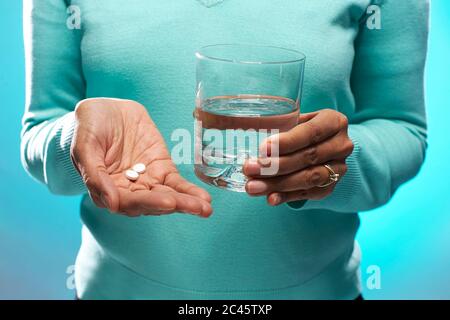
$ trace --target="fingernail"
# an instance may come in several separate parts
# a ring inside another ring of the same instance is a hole
[[[257,160],[255,159],[249,159],[245,165],[244,171],[246,175],[259,175],[261,170],[260,166]]]
[[[253,194],[257,194],[265,192],[268,188],[267,184],[265,182],[257,180],[252,180],[247,183],[247,189],[248,193]]]
[[[259,159],[258,157],[258,162],[261,166],[266,167],[270,167],[271,165],[271,158],[267,157],[260,157]]]
[[[282,199],[281,195],[277,193],[278,194],[272,194],[269,198],[269,203],[274,206],[275,206],[279,205],[282,201]]]
[[[212,212],[212,207],[210,205],[204,204],[202,206],[202,212],[200,216],[204,218],[209,218],[207,217],[211,216]]]

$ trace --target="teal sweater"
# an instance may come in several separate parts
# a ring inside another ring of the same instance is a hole
[[[381,30],[366,28],[367,10],[374,0],[313,1],[309,0],[226,0],[210,8],[195,0],[176,1],[120,0],[34,0],[25,2],[25,31],[27,74],[27,99],[23,125],[22,156],[25,168],[35,178],[48,186],[52,193],[64,195],[84,195],[81,206],[82,242],[76,264],[76,286],[80,298],[187,299],[353,299],[360,293],[359,272],[360,253],[355,238],[359,223],[358,212],[372,209],[386,204],[400,185],[415,176],[423,163],[426,146],[426,124],[423,83],[427,44],[429,4],[426,0],[395,0],[375,1],[381,8]],[[348,173],[339,183],[332,195],[321,201],[296,202],[278,207],[269,207],[263,198],[251,198],[245,194],[228,192],[204,185],[193,175],[193,165],[179,165],[182,175],[211,192],[215,212],[209,220],[181,214],[133,219],[113,214],[95,207],[70,159],[70,148],[74,125],[74,107],[80,100],[90,97],[108,97],[132,99],[144,104],[171,148],[177,143],[170,138],[174,129],[185,128],[192,132],[195,82],[195,50],[202,46],[216,43],[249,43],[273,45],[301,50],[307,57],[302,113],[324,108],[333,108],[346,114],[350,121],[350,136],[356,147],[347,161]],[[81,29],[72,29],[66,27],[69,5],[77,5],[81,13]]]

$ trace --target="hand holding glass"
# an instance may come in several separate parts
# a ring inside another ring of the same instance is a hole
[[[215,186],[238,192],[245,192],[246,177],[242,171],[242,165],[248,158],[260,156],[262,151],[257,147],[270,135],[290,130],[298,124],[305,58],[302,53],[292,50],[275,47],[274,46],[231,45],[214,45],[205,47],[197,52],[197,92],[195,113],[196,125],[195,160],[195,173],[202,181]],[[276,148],[270,148],[271,156],[276,152]]]

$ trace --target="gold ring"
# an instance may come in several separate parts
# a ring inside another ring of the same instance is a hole
[[[329,186],[333,184],[338,182],[339,180],[340,175],[335,172],[331,166],[327,164],[323,166],[328,170],[329,174],[329,181],[326,183],[317,187],[321,188],[324,188]]]

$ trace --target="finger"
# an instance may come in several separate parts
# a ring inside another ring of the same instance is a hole
[[[212,213],[212,208],[210,203],[197,197],[182,193],[174,192],[174,196],[177,204],[176,211],[179,212],[197,215],[203,217],[209,217]]]
[[[330,109],[326,109],[317,113],[310,120],[298,125],[289,131],[268,137],[260,146],[260,153],[264,155],[266,154],[269,156],[273,154],[285,155],[318,143],[323,141],[339,132],[347,123],[346,117],[342,114]]]
[[[120,192],[120,207],[118,211],[130,216],[149,215],[158,215],[164,213],[170,213],[175,212],[177,205],[177,201],[170,192],[162,192],[155,190],[140,190],[132,192],[123,188]]]
[[[244,165],[244,174],[250,177],[257,178],[263,178],[286,175],[312,166],[316,166],[321,163],[327,163],[333,160],[347,158],[353,151],[354,146],[352,142],[345,133],[341,133],[319,144],[311,146],[287,155],[279,157],[260,159],[257,161],[248,160]],[[261,170],[264,168],[272,168],[275,170]]]
[[[211,202],[211,197],[209,193],[205,190],[192,183],[189,182],[183,178],[180,174],[176,173],[172,173],[167,176],[165,181],[165,185],[166,185],[181,193],[187,194],[205,200],[203,201]]]
[[[190,195],[179,193],[168,187],[162,186],[158,186],[151,190],[140,190],[133,192],[126,190],[121,191],[120,208],[120,212],[130,216],[171,214],[177,212],[187,213],[199,216],[206,217],[210,216],[212,212],[211,206],[208,202]]]
[[[332,194],[337,184],[334,184],[330,186],[325,188],[318,188],[318,187],[307,190],[299,190],[291,192],[281,193],[272,193],[267,196],[267,201],[269,205],[273,206],[277,206],[286,203],[295,201],[308,200],[321,200]]]
[[[267,195],[274,192],[290,192],[298,190],[306,190],[323,185],[329,182],[329,177],[330,173],[326,167],[322,165],[318,166],[312,167],[287,175],[278,177],[263,179],[251,179],[246,185],[246,192],[253,196]],[[346,173],[347,167],[344,161],[335,161],[328,163],[341,178]]]

